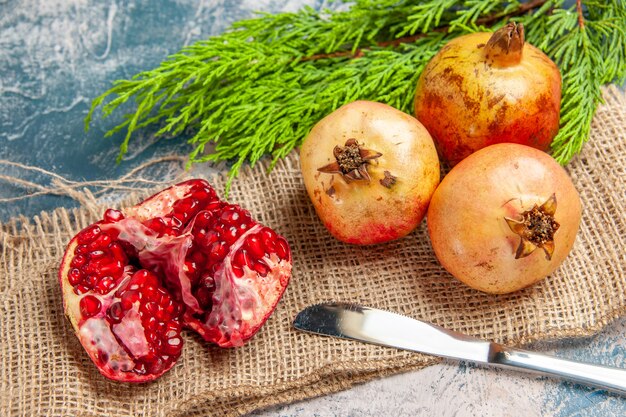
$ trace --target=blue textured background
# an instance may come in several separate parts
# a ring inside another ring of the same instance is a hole
[[[122,120],[122,110],[104,121],[95,114],[89,133],[83,130],[83,121],[92,99],[110,87],[112,81],[155,67],[167,56],[178,51],[182,46],[221,32],[236,20],[251,17],[255,11],[294,11],[303,5],[327,7],[323,1],[304,0],[260,1],[189,0],[169,1],[21,0],[0,0],[0,145],[0,158],[40,167],[73,180],[86,180],[116,178],[151,157],[170,154],[186,155],[191,149],[182,137],[154,141],[153,130],[148,129],[135,136],[122,164],[116,166],[115,159],[124,134],[120,133],[111,138],[104,138],[104,133]],[[43,209],[76,204],[67,198],[57,197],[39,197],[0,207],[0,221],[19,214],[31,216]],[[33,176],[21,170],[0,167],[7,174],[39,182],[46,179],[39,175]],[[0,189],[0,198],[25,194],[24,190],[5,183]]]
[[[153,142],[152,131],[146,130],[135,138],[122,164],[116,166],[115,159],[123,134],[104,140],[103,133],[121,121],[121,112],[104,121],[96,115],[89,134],[83,131],[83,121],[91,99],[106,90],[114,79],[129,77],[139,71],[153,68],[168,55],[177,51],[184,45],[222,31],[235,20],[251,16],[253,11],[293,11],[304,5],[337,7],[330,2],[297,0],[233,1],[220,0],[137,1],[56,0],[0,0],[0,158],[47,169],[74,181],[117,178],[142,162],[156,156],[173,154],[186,155],[190,150],[183,137]],[[626,416],[626,399],[599,391],[500,370],[487,370],[464,364],[445,363],[424,370],[373,382],[345,392],[306,402],[255,413],[256,416],[310,416],[325,415],[367,417],[384,415],[501,416]],[[620,320],[594,338],[535,345],[535,349],[554,352],[560,356],[626,367],[626,320]],[[70,206],[76,203],[67,197],[49,196],[0,205],[0,221],[19,214],[30,216],[61,205]],[[47,184],[49,177],[0,164],[0,173]],[[25,190],[7,182],[0,182],[0,198],[23,195]]]

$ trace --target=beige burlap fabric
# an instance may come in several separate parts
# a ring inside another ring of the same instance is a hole
[[[372,247],[347,246],[333,239],[320,223],[305,193],[295,153],[279,163],[269,176],[262,165],[244,171],[234,183],[230,200],[248,208],[256,218],[285,235],[293,246],[294,266],[291,284],[270,320],[244,348],[221,349],[208,345],[192,333],[186,333],[186,347],[177,365],[157,382],[135,386],[110,382],[101,377],[83,350],[63,314],[56,270],[68,239],[96,218],[88,208],[73,210],[59,209],[30,219],[16,219],[1,226],[0,316],[1,359],[0,416],[114,416],[239,415],[260,407],[315,396],[347,388],[362,381],[431,364],[436,359],[416,354],[300,333],[292,329],[291,323],[296,313],[305,306],[325,300],[352,301],[399,312],[477,336],[517,345],[540,339],[590,335],[626,311],[626,98],[616,89],[609,89],[594,121],[591,140],[568,168],[584,204],[583,220],[573,252],[555,274],[534,287],[506,296],[492,296],[476,292],[457,282],[439,266],[431,249],[424,224],[403,240]],[[223,178],[213,178],[217,190],[223,186]]]

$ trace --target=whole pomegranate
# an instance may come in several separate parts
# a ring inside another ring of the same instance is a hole
[[[478,151],[462,161],[447,174],[434,194],[427,215],[428,230],[436,256],[444,267],[455,277],[471,287],[487,293],[509,293],[533,284],[553,272],[564,260],[572,248],[581,218],[581,205],[578,193],[563,168],[546,153],[527,146],[507,143],[493,145]]]
[[[197,332],[206,340],[222,347],[239,346],[255,334],[273,311],[289,282],[291,270],[291,252],[286,240],[251,218],[250,214],[239,206],[220,201],[212,187],[205,180],[190,180],[171,187],[124,211],[108,209],[101,220],[81,231],[69,242],[59,272],[65,310],[81,343],[102,374],[113,381],[144,382],[157,378],[174,365],[182,350],[181,328],[187,327]]]
[[[339,108],[316,124],[303,142],[300,152],[301,167],[306,189],[318,215],[331,234],[341,241],[356,244],[373,244],[400,238],[412,231],[423,219],[431,196],[439,182],[439,163],[435,147],[429,133],[416,119],[385,104],[365,101],[357,101]]]
[[[419,79],[415,99],[415,114],[433,136],[439,152],[452,166],[477,150],[492,144],[506,142],[524,144],[544,151],[548,149],[559,128],[559,115],[561,92],[561,78],[558,68],[542,51],[524,42],[524,30],[521,24],[510,23],[494,33],[475,33],[459,37],[451,41],[428,63]]]

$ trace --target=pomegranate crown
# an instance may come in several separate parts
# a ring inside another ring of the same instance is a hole
[[[510,22],[492,34],[484,49],[485,57],[490,64],[495,66],[506,67],[516,65],[521,61],[522,57],[523,48],[525,40],[524,35],[524,26],[520,23]]]

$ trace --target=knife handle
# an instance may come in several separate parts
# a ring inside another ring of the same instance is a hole
[[[510,368],[520,369],[549,376],[556,376],[577,383],[592,386],[624,395],[626,395],[626,369],[602,366],[562,359],[550,356],[518,349],[514,349],[495,344],[489,362]]]

